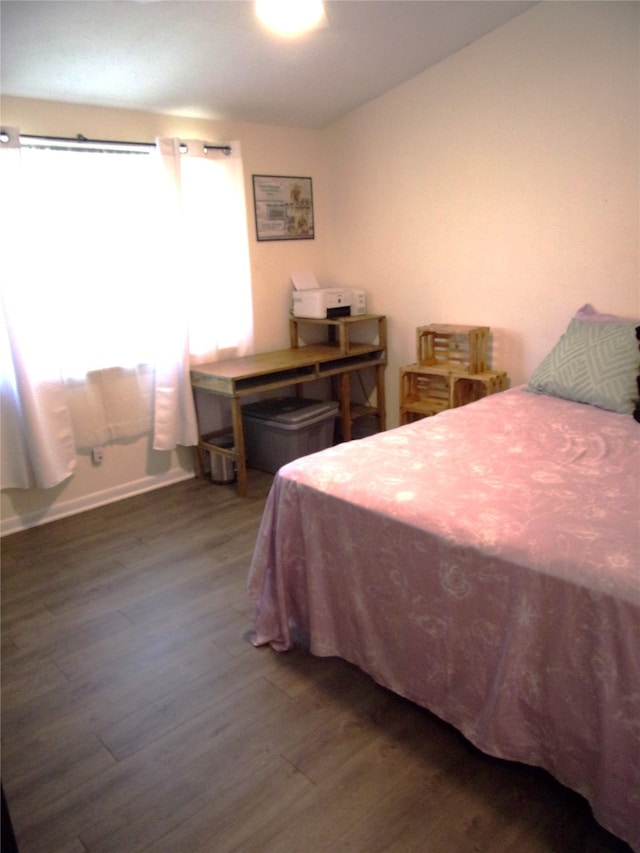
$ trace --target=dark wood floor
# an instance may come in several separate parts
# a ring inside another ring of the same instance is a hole
[[[302,650],[281,654],[250,646],[251,607],[245,590],[247,571],[270,476],[250,471],[250,498],[238,500],[233,489],[192,480],[5,538],[2,543],[2,777],[21,853],[103,851],[314,853],[320,851],[455,853],[482,851],[489,853],[628,853],[628,848],[594,823],[586,803],[540,771],[491,759],[472,748],[460,735],[427,712],[389,693],[343,661],[314,659]]]

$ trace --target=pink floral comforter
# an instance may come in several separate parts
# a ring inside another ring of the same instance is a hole
[[[640,850],[640,425],[631,417],[536,394],[517,388],[419,422],[297,460],[279,470],[267,503],[250,572],[249,589],[256,602],[255,643],[288,650],[297,634],[304,634],[314,655],[339,656],[361,667],[382,685],[422,705],[461,730],[477,747],[493,755],[544,767],[561,782],[586,796],[601,824]]]

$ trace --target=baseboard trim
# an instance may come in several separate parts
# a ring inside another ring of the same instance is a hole
[[[145,477],[133,482],[124,483],[106,490],[59,503],[47,508],[37,510],[22,516],[13,516],[2,520],[0,524],[0,535],[4,536],[74,515],[150,491],[194,477],[193,472],[178,468],[167,472],[163,474]]]

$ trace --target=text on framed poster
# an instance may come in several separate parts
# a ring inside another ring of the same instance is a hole
[[[261,241],[274,240],[314,239],[314,220],[312,182],[311,177],[300,177],[253,175],[254,202],[257,240]]]

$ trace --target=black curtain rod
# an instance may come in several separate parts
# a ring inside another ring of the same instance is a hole
[[[39,140],[63,144],[84,144],[102,146],[123,146],[123,147],[148,149],[156,147],[156,143],[136,142],[131,142],[116,140],[88,139],[80,133],[75,137],[60,137],[41,135],[20,134],[20,139]],[[232,148],[228,145],[219,145],[203,143],[203,148],[205,152],[209,150],[219,150],[223,152],[227,155],[231,154]],[[3,129],[0,133],[0,142],[7,141],[8,136]],[[181,143],[181,149],[187,150],[186,143]]]

